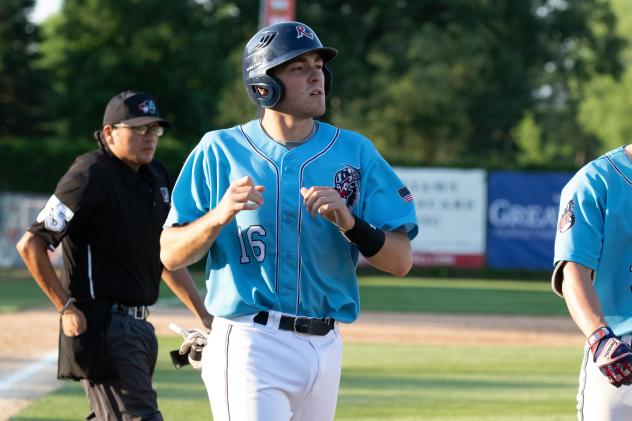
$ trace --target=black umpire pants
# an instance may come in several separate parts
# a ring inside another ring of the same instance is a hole
[[[119,374],[117,379],[106,382],[98,383],[88,380],[81,381],[90,402],[92,412],[86,419],[105,421],[162,421],[163,419],[157,405],[157,395],[152,386],[152,378],[157,358],[158,344],[153,326],[145,320],[140,320],[126,314],[113,312],[111,322],[106,337],[113,364]]]

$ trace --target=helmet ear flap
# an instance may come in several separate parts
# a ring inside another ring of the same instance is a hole
[[[248,85],[248,93],[252,100],[259,106],[265,108],[270,108],[275,106],[280,100],[284,91],[282,83],[277,79],[268,75],[264,75],[253,79],[252,79]],[[258,88],[262,88],[266,91],[263,95]]]

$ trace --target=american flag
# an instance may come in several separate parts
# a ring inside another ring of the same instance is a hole
[[[403,200],[407,203],[409,203],[413,201],[413,196],[412,194],[407,187],[402,187],[404,188],[399,189],[398,193],[399,193]]]

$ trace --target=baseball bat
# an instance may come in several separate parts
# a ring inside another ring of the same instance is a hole
[[[183,337],[186,338],[189,334],[189,330],[182,328],[176,324],[172,322],[167,326],[172,330],[172,331],[179,334]]]
[[[189,364],[188,355],[180,355],[178,350],[170,351],[170,356],[173,364],[175,368],[181,368],[181,367]],[[171,322],[168,326],[170,330],[180,335],[184,338],[186,338],[188,334],[188,330],[182,328],[175,323]]]

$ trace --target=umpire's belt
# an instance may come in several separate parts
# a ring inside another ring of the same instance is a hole
[[[322,318],[322,319],[303,317],[299,316],[297,317],[281,315],[279,325],[279,329],[286,330],[309,335],[324,336],[335,327],[335,320],[330,318]],[[265,311],[261,311],[255,316],[253,320],[256,323],[266,325],[269,317],[269,313]]]
[[[128,306],[116,303],[112,307],[112,312],[116,312],[125,314],[135,318],[139,320],[144,320],[148,317],[149,313],[149,309],[146,305],[134,306]]]

